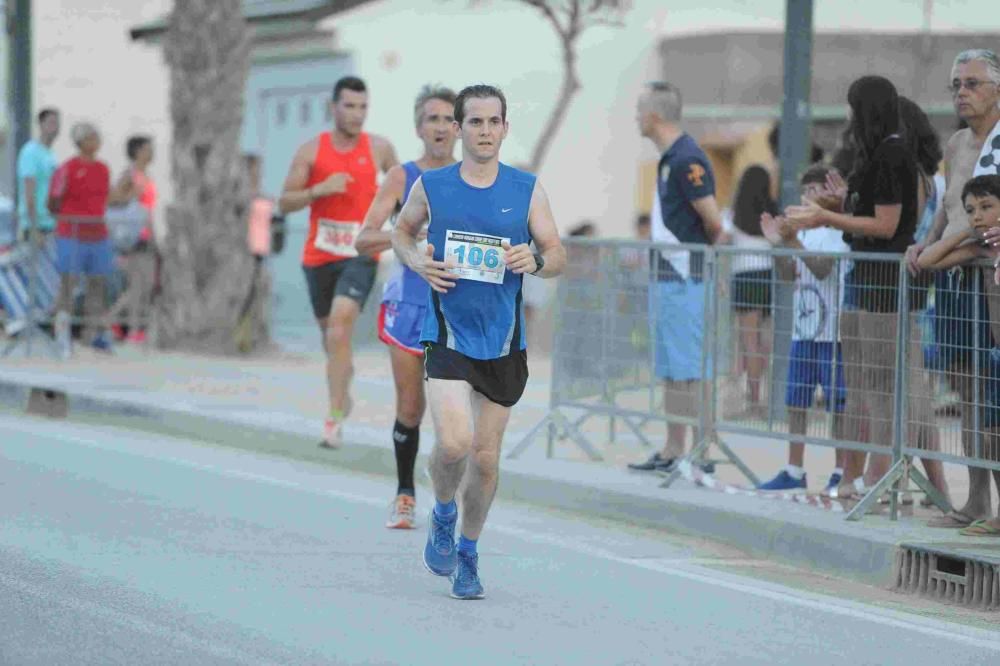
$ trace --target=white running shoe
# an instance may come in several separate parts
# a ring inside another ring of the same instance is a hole
[[[342,446],[342,433],[343,423],[350,414],[353,408],[353,400],[349,394],[344,398],[343,418],[339,421],[329,417],[324,421],[324,431],[323,438],[319,445],[321,448],[338,449]]]
[[[342,445],[342,423],[328,417],[324,422],[323,438],[319,444],[320,447],[330,449],[339,449]]]

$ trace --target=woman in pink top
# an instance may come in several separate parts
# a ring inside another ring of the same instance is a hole
[[[138,135],[129,138],[126,145],[126,151],[130,164],[119,180],[120,187],[129,187],[132,198],[148,211],[147,223],[139,235],[139,241],[133,249],[120,255],[124,265],[126,288],[109,312],[108,316],[113,325],[117,337],[122,338],[124,333],[120,323],[123,312],[128,311],[128,342],[144,343],[146,337],[144,324],[154,288],[157,262],[152,227],[152,221],[157,199],[156,186],[146,171],[153,160],[153,147],[151,137]]]

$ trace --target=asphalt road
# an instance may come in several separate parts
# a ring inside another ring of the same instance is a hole
[[[594,523],[515,504],[496,506],[481,542],[481,570],[488,596],[483,602],[450,600],[448,582],[425,573],[419,558],[426,531],[390,532],[382,527],[392,489],[387,481],[138,432],[0,415],[0,664],[463,664],[853,664],[1000,664],[1000,633],[783,586],[752,575],[728,573],[708,564],[717,554],[665,535]],[[421,524],[429,505],[422,491]]]

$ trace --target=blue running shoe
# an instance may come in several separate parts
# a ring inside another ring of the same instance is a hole
[[[451,578],[453,585],[451,597],[456,599],[465,600],[484,599],[485,591],[478,574],[478,555],[474,553],[468,553],[458,552],[458,566]]]
[[[108,353],[112,353],[112,344],[110,336],[107,332],[103,332],[95,336],[91,343],[92,348],[98,351]]]
[[[825,488],[822,492],[822,495],[826,497],[836,498],[838,494],[838,490],[842,479],[842,474],[832,473]]]
[[[801,480],[794,479],[784,468],[780,473],[771,480],[758,486],[758,490],[774,492],[805,492],[807,487],[807,482],[805,474]]]
[[[428,571],[437,576],[450,576],[455,570],[458,563],[457,548],[455,542],[454,533],[457,520],[457,512],[447,517],[439,517],[432,508],[429,523],[428,539],[424,550],[423,561]]]

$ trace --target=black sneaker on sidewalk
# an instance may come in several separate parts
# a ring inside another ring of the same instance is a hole
[[[659,452],[655,452],[650,458],[643,462],[637,463],[630,463],[626,466],[631,470],[640,471],[670,471],[676,463],[676,458],[665,458],[661,456]]]

